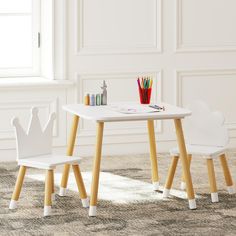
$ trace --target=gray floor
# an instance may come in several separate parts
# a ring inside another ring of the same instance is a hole
[[[99,201],[99,215],[95,218],[89,218],[87,209],[81,207],[78,194],[74,192],[70,192],[68,196],[63,198],[56,196],[56,201],[53,207],[53,216],[42,218],[42,212],[44,187],[43,183],[27,178],[26,179],[19,203],[19,209],[10,212],[7,207],[8,206],[18,169],[15,163],[1,163],[0,180],[0,190],[1,194],[0,205],[0,235],[236,235],[236,195],[228,195],[225,189],[223,174],[220,166],[219,159],[215,161],[215,168],[219,193],[220,203],[213,204],[210,202],[208,181],[206,164],[204,159],[197,158],[193,158],[192,167],[192,173],[194,186],[196,191],[202,198],[197,201],[198,206],[198,210],[190,211],[187,207],[187,201],[177,198],[173,198],[169,201],[157,201],[128,204],[117,204],[107,201]],[[150,168],[149,155],[103,157],[101,170],[107,172],[146,182],[150,182]],[[170,159],[167,155],[163,154],[159,156],[159,161],[160,183],[164,184]],[[230,152],[230,157],[229,164],[234,180],[236,180],[236,153]],[[86,158],[81,165],[81,171],[90,171],[92,166],[92,158]],[[174,183],[175,188],[179,188],[181,169],[179,166]],[[36,173],[36,170],[29,170],[29,173]]]

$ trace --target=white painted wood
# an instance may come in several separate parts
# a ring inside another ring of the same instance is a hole
[[[225,147],[210,146],[196,145],[191,145],[187,144],[186,147],[189,154],[205,156],[203,157],[208,158],[216,158],[220,155],[224,153],[225,153],[226,149]],[[178,155],[179,155],[179,150],[177,147],[175,148],[170,149],[170,152],[171,156]]]
[[[195,101],[188,107],[192,112],[192,116],[185,120],[185,134],[188,144],[193,145],[208,146],[225,147],[228,143],[229,140],[227,128],[224,124],[225,119],[222,113],[218,111],[212,112],[206,103],[202,101]]]
[[[79,164],[81,160],[81,158],[79,157],[72,157],[56,155],[55,154],[53,155],[41,155],[41,156],[25,158],[18,160],[18,165],[22,165],[34,168],[43,169],[53,169],[57,167],[55,166],[66,164]]]
[[[199,100],[194,102],[188,106],[192,112],[192,116],[185,119],[184,123],[184,127],[187,145],[186,146],[188,154],[192,154],[204,156],[207,158],[211,158],[218,157],[226,151],[226,146],[229,140],[228,133],[227,129],[224,124],[224,117],[222,113],[218,111],[211,111],[206,103]],[[170,150],[171,155],[179,155],[179,151],[177,147]]]
[[[155,120],[170,119],[185,118],[183,117],[191,115],[191,111],[189,110],[178,107],[163,103],[157,105],[163,107],[164,105],[165,110],[158,112],[153,108],[153,112],[145,113],[140,113],[130,114],[122,113],[117,111],[113,111],[114,107],[128,107],[138,109],[138,108],[143,109],[141,108],[149,107],[149,105],[141,105],[137,103],[131,103],[127,102],[125,103],[114,103],[107,106],[86,106],[82,104],[74,104],[63,106],[63,109],[71,113],[79,116],[82,118],[94,121],[102,121],[106,122],[121,121],[133,121],[153,119]]]
[[[27,133],[21,126],[18,118],[13,118],[12,124],[15,128],[17,148],[17,157],[18,165],[22,165],[24,166],[42,169],[54,169],[57,165],[70,164],[75,164],[80,162],[81,158],[77,157],[72,157],[57,155],[52,155],[53,124],[56,118],[56,114],[52,112],[43,130],[39,119],[39,114],[38,108],[35,107],[31,109],[31,115],[29,123]]]

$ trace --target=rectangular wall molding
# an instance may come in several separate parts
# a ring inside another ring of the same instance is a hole
[[[111,13],[108,11],[110,6],[110,11],[114,10],[112,4],[107,0],[103,0],[103,4],[102,4],[101,0],[96,4],[104,5],[107,4],[107,8],[98,8],[95,13],[89,12],[97,6],[91,7],[94,2],[90,0],[85,1],[83,0],[75,0],[75,42],[75,55],[93,55],[116,54],[129,54],[162,53],[162,0],[149,0],[149,4],[146,4],[146,0],[127,0],[115,1],[114,3],[118,4],[119,8],[114,12],[121,10],[119,15],[120,21],[115,18],[113,19]],[[142,14],[135,14],[133,8],[136,6],[131,4],[139,3],[139,5],[144,7],[137,8],[137,12],[148,6],[149,8]],[[102,29],[96,29],[95,22],[91,22],[95,19],[90,18],[91,15],[95,16],[100,10],[100,14],[97,21],[101,18],[102,20],[96,24]],[[106,15],[112,19],[116,25],[112,25],[105,20]],[[130,26],[126,24],[123,24],[124,17],[128,16],[127,22],[131,21]],[[124,15],[124,8],[127,12],[130,6],[130,15]],[[104,19],[100,17],[104,15]],[[132,34],[129,33],[133,30]],[[121,31],[119,34],[116,32]],[[144,29],[146,33],[142,31]]]
[[[212,11],[212,4],[216,5],[214,4],[217,2],[210,0],[201,1],[191,0],[175,0],[175,5],[176,17],[175,22],[176,26],[175,52],[214,52],[220,51],[224,52],[231,51],[236,51],[236,40],[232,40],[232,34],[230,33],[230,20],[223,14],[222,10],[226,10],[228,14],[236,15],[231,11],[229,13],[230,8],[234,9],[236,6],[236,2],[231,0],[226,3],[224,0],[216,1],[220,4],[224,4],[225,9],[217,9],[221,12],[221,16],[217,15],[216,11],[217,6],[214,7],[214,11]],[[201,12],[197,13],[196,12],[199,8],[193,7],[198,4],[200,5],[204,3],[204,9],[201,10],[207,10],[209,7],[209,14],[201,14]],[[217,18],[222,20],[220,25],[213,19]],[[195,21],[191,23],[192,18],[198,21],[197,26]],[[234,26],[232,22],[231,24],[232,26],[231,31],[234,31]],[[190,4],[184,9],[184,4]],[[205,20],[199,21],[203,17],[207,18]],[[225,32],[223,31],[228,28],[229,31]],[[228,38],[223,37],[224,34],[228,36]],[[183,38],[185,33],[187,38]],[[189,7],[192,3],[192,9]],[[196,13],[198,16],[192,15]],[[206,23],[208,25],[205,27]],[[190,12],[193,11],[193,14]],[[188,35],[192,35],[191,37]]]
[[[236,84],[236,68],[231,70],[196,70],[176,71],[175,84],[175,104],[179,106],[185,106],[191,101],[185,101],[189,99],[194,98],[195,91],[198,96],[198,99],[201,99],[208,103],[209,105],[218,106],[217,109],[221,111],[226,115],[227,114],[231,116],[231,121],[227,121],[227,116],[226,119],[226,124],[231,134],[231,138],[236,138],[236,109],[235,112],[235,120],[233,119],[232,110],[230,104],[234,95],[234,89],[233,85],[235,80],[235,86]],[[187,89],[188,85],[187,83],[185,86],[185,82],[192,83],[192,88]],[[229,88],[225,94],[224,90]],[[194,86],[194,91],[192,89]],[[226,100],[229,99],[229,101]]]

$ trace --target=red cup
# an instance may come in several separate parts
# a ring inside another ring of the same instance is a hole
[[[145,89],[143,88],[139,88],[139,92],[140,102],[142,104],[150,104],[151,96],[152,88]]]

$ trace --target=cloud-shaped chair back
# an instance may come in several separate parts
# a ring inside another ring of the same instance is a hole
[[[228,131],[224,124],[225,119],[222,113],[218,111],[212,112],[204,101],[195,101],[188,107],[192,112],[192,116],[188,117],[184,123],[185,127],[185,131],[186,139],[188,144],[197,145],[212,146],[216,146],[223,147],[227,145],[229,141]]]

